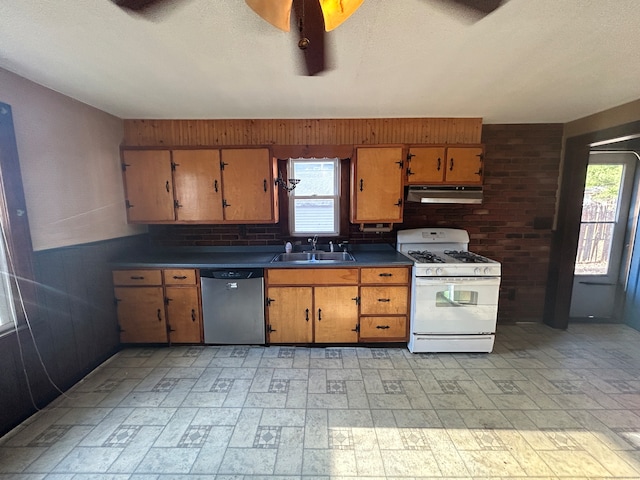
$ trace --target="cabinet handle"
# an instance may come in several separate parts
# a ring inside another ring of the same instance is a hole
[[[131,276],[130,279],[135,280],[144,280],[145,277],[143,276]]]
[[[158,321],[162,321],[161,309],[158,309],[157,312]]]
[[[267,192],[267,181],[265,178],[263,181],[263,186],[264,192]]]
[[[269,333],[275,332],[278,330],[273,329],[271,325],[268,325],[268,329],[267,329]]]
[[[360,296],[359,298],[358,296],[351,299],[354,301],[355,301],[356,305],[360,305]]]
[[[391,327],[387,325],[380,325],[375,327],[378,329],[388,329]]]
[[[172,328],[170,324],[167,324],[167,331],[168,333],[175,332],[176,330]]]
[[[218,181],[216,180],[214,180],[214,191],[217,192],[218,192]]]
[[[356,324],[354,329],[353,329],[350,331],[359,332],[360,330],[360,325],[358,324]]]
[[[180,280],[188,279],[187,278],[187,276],[175,276],[174,274],[173,279]]]
[[[454,167],[454,161],[453,156],[450,160],[450,171],[452,171]]]
[[[394,275],[390,273],[380,273],[379,276],[382,277],[391,277]]]
[[[194,323],[196,320],[196,314],[195,309],[192,309],[191,312],[191,318]]]
[[[321,319],[321,309],[318,309],[318,321],[321,321],[322,317]]]
[[[166,183],[165,187],[167,192],[169,193],[170,191],[169,181],[166,181]]]
[[[305,319],[308,323],[309,319],[309,311],[308,307],[305,311]]]
[[[363,189],[363,179],[360,179],[360,190],[362,193]]]
[[[401,206],[402,204],[402,200],[400,197],[397,202],[398,203],[393,204],[396,206]]]
[[[438,157],[437,162],[437,171],[440,171],[441,167],[441,159],[442,158]]]
[[[223,207],[228,207],[231,205],[227,203],[226,199],[223,199]]]
[[[378,301],[381,302],[390,302],[390,299],[388,298],[379,298]]]

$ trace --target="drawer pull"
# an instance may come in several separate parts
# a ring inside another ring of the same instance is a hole
[[[187,276],[175,276],[174,274],[173,279],[178,280],[183,280],[187,279]]]
[[[382,277],[391,277],[394,275],[390,273],[380,273],[379,276]]]
[[[388,329],[391,327],[387,325],[380,325],[375,327],[378,329]]]
[[[321,315],[321,309],[318,309],[318,321],[321,321],[322,320]]]
[[[158,321],[161,322],[162,320],[161,309],[158,309],[157,312]]]
[[[145,277],[143,276],[131,276],[130,279],[135,280],[144,280]]]
[[[196,320],[196,314],[195,309],[192,309],[191,312],[191,318],[194,323]]]
[[[392,301],[388,298],[379,298],[378,301],[381,302],[389,302]]]
[[[309,308],[305,309],[305,319],[308,323],[309,319],[309,309],[307,309]]]

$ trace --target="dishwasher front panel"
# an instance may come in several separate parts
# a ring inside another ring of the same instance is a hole
[[[201,277],[203,317],[204,342],[208,344],[265,344],[264,289],[264,278],[228,279]]]

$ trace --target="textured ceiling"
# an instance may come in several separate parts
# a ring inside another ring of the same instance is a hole
[[[479,20],[443,0],[366,0],[361,8],[339,28],[327,34],[332,69],[317,77],[303,77],[296,32],[284,33],[262,20],[240,0],[176,0],[173,6],[142,16],[122,11],[109,0],[0,0],[0,67],[122,118],[356,118],[379,117],[483,117],[485,123],[566,122],[640,98],[640,9],[637,0],[510,0],[492,14]]]

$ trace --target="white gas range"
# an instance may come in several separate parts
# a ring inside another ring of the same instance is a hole
[[[399,231],[397,235],[397,250],[414,261],[412,284],[412,298],[410,324],[410,335],[408,347],[411,352],[492,352],[496,327],[501,268],[500,263],[468,251],[469,236],[465,230],[442,228],[421,228]]]

